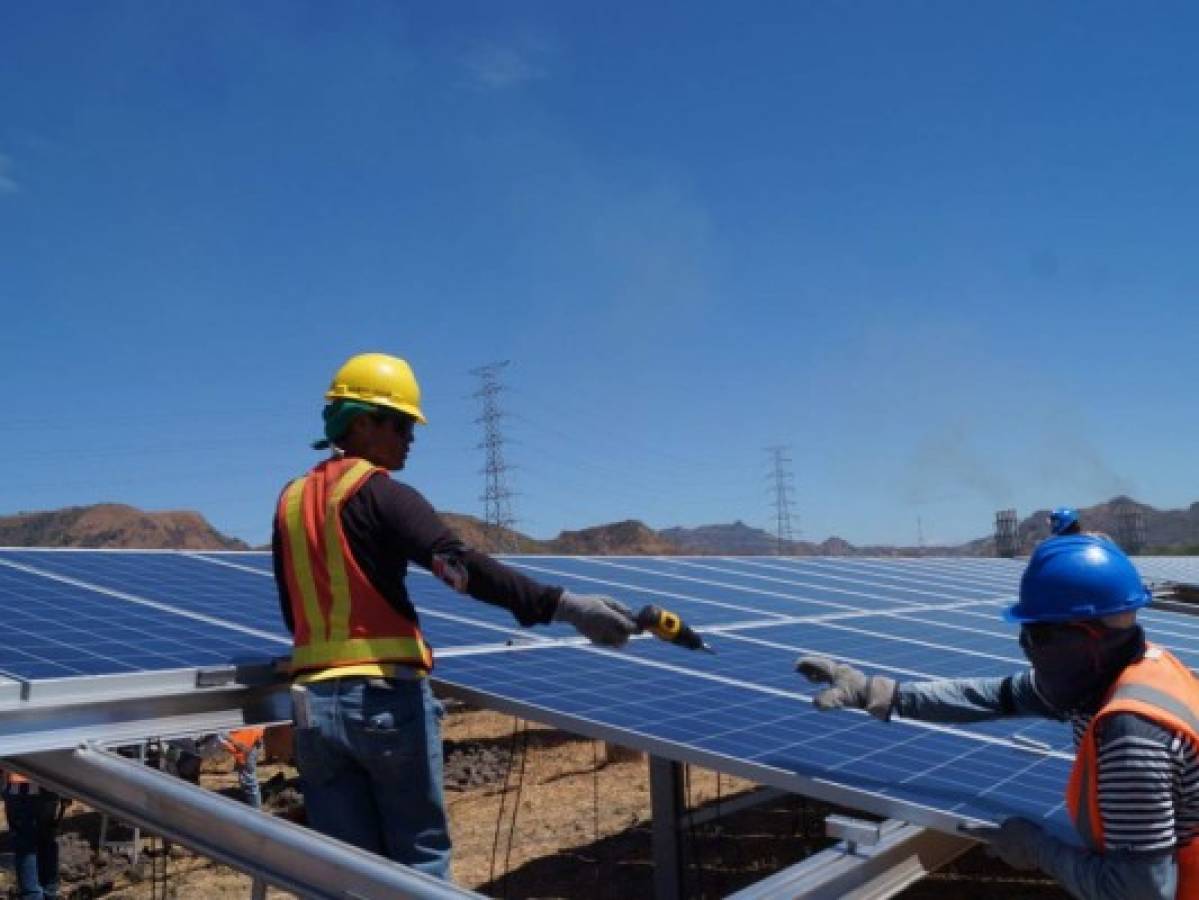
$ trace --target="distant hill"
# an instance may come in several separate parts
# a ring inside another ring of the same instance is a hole
[[[0,516],[0,546],[16,546],[161,549],[166,548],[248,550],[246,542],[221,534],[198,513],[185,511],[147,512],[126,505],[106,503],[92,506],[74,507],[51,511],[20,513],[10,516]]]
[[[1123,509],[1136,510],[1144,516],[1146,542],[1143,552],[1150,554],[1181,552],[1199,552],[1199,503],[1194,503],[1184,509],[1160,510],[1126,496],[1120,495],[1102,503],[1079,509],[1080,522],[1084,530],[1102,532],[1118,541],[1120,537],[1120,514]],[[1049,535],[1048,519],[1050,508],[1035,511],[1020,521],[1017,530],[1021,554],[1026,554]],[[961,549],[971,555],[995,555],[995,536],[991,535],[963,544]]]
[[[776,538],[767,531],[742,522],[656,530],[635,519],[561,533],[553,539],[536,539],[515,530],[503,529],[498,533],[476,517],[450,512],[439,513],[466,544],[488,553],[607,555],[772,555],[779,551]],[[110,503],[0,516],[0,546],[211,549],[250,549],[243,541],[221,534],[196,511],[146,512],[127,505]],[[1083,527],[1119,538],[1120,509],[1131,507],[1145,515],[1147,553],[1199,553],[1199,502],[1184,509],[1160,510],[1123,496],[1079,510]],[[932,547],[856,546],[836,536],[821,542],[787,541],[782,553],[793,556],[904,556],[927,555],[992,556],[996,553],[993,534],[960,545]],[[1017,525],[1022,553],[1027,553],[1048,535],[1048,510],[1036,510]]]
[[[574,531],[563,531],[557,538],[547,542],[548,552],[570,555],[676,555],[683,552],[678,546],[640,521],[628,520],[621,522]]]
[[[739,520],[731,524],[714,524],[690,528],[676,527],[660,530],[658,534],[680,548],[678,552],[700,555],[774,555],[780,550],[776,536],[763,529],[750,526]],[[783,541],[782,555],[795,556],[868,556],[928,555],[932,554],[951,555],[955,552],[954,548],[938,547],[919,548],[887,546],[855,546],[839,537],[833,536],[819,543],[807,541]]]
[[[730,524],[712,524],[692,528],[674,527],[661,530],[658,534],[688,553],[706,555],[710,554],[753,555],[774,553],[778,547],[776,538],[764,530],[750,526],[738,520]]]
[[[553,552],[547,548],[547,542],[537,540],[517,531],[505,528],[496,530],[476,517],[439,510],[438,515],[458,536],[468,546],[486,553],[502,553],[541,554]]]
[[[539,540],[509,529],[494,529],[475,517],[448,512],[438,512],[441,517],[465,543],[476,549],[489,553],[559,554],[566,555],[675,555],[682,551],[643,523],[631,520],[574,531],[563,531],[555,539]]]

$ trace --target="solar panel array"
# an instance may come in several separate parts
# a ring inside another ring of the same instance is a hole
[[[813,688],[793,674],[793,660],[802,653],[821,653],[903,680],[1009,674],[1025,665],[1012,630],[998,615],[1014,599],[1023,565],[1020,561],[984,559],[573,557],[508,557],[508,561],[532,577],[581,592],[612,594],[635,607],[650,602],[673,610],[706,635],[717,654],[694,653],[645,637],[616,652],[587,645],[567,625],[520,629],[507,611],[455,595],[418,569],[408,583],[439,661],[435,675],[447,688],[519,714],[792,789],[843,798],[848,804],[946,828],[963,819],[993,820],[1015,813],[1037,818],[1067,834],[1061,795],[1071,758],[1069,730],[1061,723],[1025,719],[947,726],[896,720],[884,725],[856,712],[817,713],[807,700]],[[7,636],[0,648],[0,676],[33,685],[48,679],[80,679],[264,661],[287,654],[291,643],[282,623],[267,553],[0,550],[0,614]],[[1199,669],[1199,617],[1148,610],[1142,615],[1150,636]],[[1138,561],[1148,578],[1199,581],[1199,561],[1189,557]]]

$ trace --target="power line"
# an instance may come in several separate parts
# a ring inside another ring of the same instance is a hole
[[[483,440],[477,447],[485,451],[485,464],[483,469],[485,489],[480,498],[484,505],[484,521],[491,530],[494,542],[500,550],[515,550],[519,548],[509,546],[508,534],[515,524],[511,506],[512,493],[508,486],[508,473],[511,467],[506,463],[504,452],[505,439],[500,425],[505,416],[499,405],[499,395],[505,389],[500,380],[500,371],[510,363],[505,360],[491,363],[473,369],[469,372],[480,379],[480,388],[472,395],[481,402],[481,413],[475,421],[483,426]]]
[[[767,476],[771,483],[776,524],[777,556],[785,555],[786,545],[794,541],[792,527],[792,508],[794,504],[791,495],[794,485],[794,477],[790,470],[792,461],[789,455],[790,445],[776,445],[765,448],[771,462],[771,469]]]

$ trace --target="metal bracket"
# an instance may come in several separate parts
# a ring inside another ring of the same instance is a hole
[[[809,900],[881,900],[895,896],[929,873],[941,867],[975,846],[971,840],[909,825],[896,819],[877,824],[881,838],[877,845],[864,848],[860,854],[851,854],[844,844],[835,845],[731,895],[725,900],[794,900],[800,896]]]
[[[197,688],[214,687],[230,684],[235,680],[237,673],[236,667],[231,666],[197,670],[195,684]]]
[[[845,841],[851,854],[856,854],[858,845],[872,847],[878,844],[882,836],[882,823],[860,819],[838,814],[829,814],[825,820],[825,830],[828,837]]]

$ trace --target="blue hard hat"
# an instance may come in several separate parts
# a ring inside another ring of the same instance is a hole
[[[1049,519],[1051,532],[1055,535],[1059,535],[1072,525],[1078,523],[1079,519],[1079,515],[1076,509],[1068,507],[1057,507],[1051,513]]]
[[[1034,552],[1022,577],[1018,602],[1004,612],[1004,620],[1017,623],[1060,622],[1097,618],[1142,608],[1150,602],[1151,595],[1130,559],[1114,544],[1100,537],[1088,535],[1070,535],[1047,539]]]

